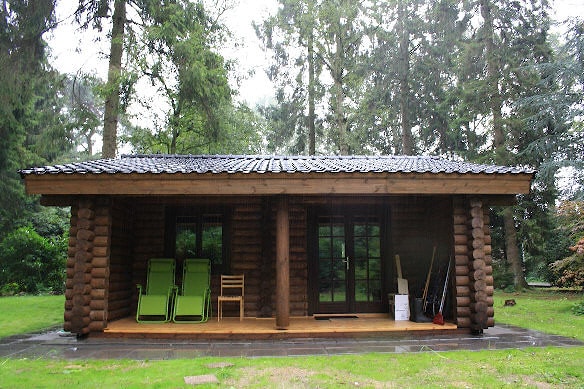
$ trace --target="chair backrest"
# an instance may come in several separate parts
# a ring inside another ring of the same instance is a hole
[[[152,295],[165,295],[169,293],[169,289],[174,286],[175,278],[175,260],[171,258],[153,258],[149,260],[148,268],[146,293]]]
[[[233,295],[240,296],[244,296],[244,275],[243,274],[239,275],[221,275],[221,296],[229,296]],[[239,289],[240,293],[236,290]]]
[[[183,267],[182,294],[190,296],[203,295],[210,288],[210,261],[207,259],[185,259]]]

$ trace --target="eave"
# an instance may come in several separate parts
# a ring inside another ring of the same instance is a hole
[[[516,174],[460,173],[327,173],[243,173],[169,174],[165,173],[95,174],[32,174],[24,177],[27,194],[58,195],[116,195],[139,196],[200,195],[222,196],[245,195],[332,195],[452,194],[503,195],[525,194],[529,192],[533,175],[525,173]]]

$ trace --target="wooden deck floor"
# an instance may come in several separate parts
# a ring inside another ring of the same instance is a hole
[[[274,318],[246,318],[240,322],[238,318],[225,318],[219,322],[213,317],[207,323],[191,324],[183,324],[171,323],[153,324],[137,323],[134,318],[126,318],[109,323],[102,336],[107,337],[158,338],[227,339],[260,339],[283,338],[316,337],[342,337],[373,336],[401,332],[424,331],[447,331],[456,330],[457,326],[451,322],[440,325],[429,323],[417,323],[409,321],[394,321],[386,315],[358,315],[358,318],[333,318],[325,320],[317,320],[313,317],[294,317],[290,319],[290,327],[286,330],[276,330]]]

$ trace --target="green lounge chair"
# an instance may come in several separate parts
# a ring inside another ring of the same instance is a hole
[[[170,321],[170,307],[173,289],[176,289],[175,284],[175,260],[171,258],[153,258],[149,260],[148,266],[147,283],[145,292],[141,284],[137,284],[138,292],[138,303],[136,317],[137,322],[142,323],[162,323]]]
[[[183,269],[183,279],[180,294],[178,288],[175,292],[175,302],[172,320],[178,323],[202,323],[208,320],[210,312],[210,261],[206,259],[185,259]]]

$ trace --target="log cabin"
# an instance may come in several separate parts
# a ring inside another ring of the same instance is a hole
[[[273,318],[275,330],[289,330],[292,317],[310,318],[322,315],[389,314],[388,300],[397,290],[396,254],[400,259],[400,271],[408,282],[410,296],[421,296],[431,275],[445,274],[445,264],[450,261],[450,279],[445,289],[444,319],[456,328],[477,334],[494,325],[493,284],[489,207],[514,204],[516,194],[528,194],[535,172],[529,168],[482,165],[427,156],[311,156],[136,155],[20,170],[28,194],[41,195],[41,205],[71,208],[63,329],[79,335],[101,334],[117,321],[134,318],[137,306],[137,284],[145,284],[148,258],[172,257],[180,264],[187,255],[208,258],[212,261],[212,301],[216,308],[220,274],[245,274],[245,318]],[[429,283],[440,291],[444,279]]]

